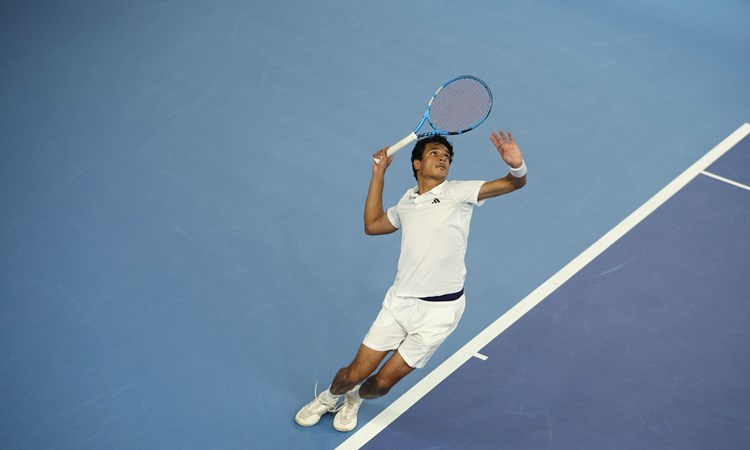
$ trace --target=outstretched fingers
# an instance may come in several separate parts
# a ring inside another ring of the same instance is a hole
[[[497,132],[493,131],[491,134],[490,138],[504,161],[512,167],[517,167],[521,165],[523,161],[523,159],[519,148],[512,133],[508,130],[507,134],[502,130],[498,130]]]
[[[507,136],[504,131],[500,130],[497,132],[493,131],[490,137],[494,145],[500,150],[507,145],[515,145],[515,140],[511,132],[509,130]]]

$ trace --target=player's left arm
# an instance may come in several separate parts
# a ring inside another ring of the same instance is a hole
[[[526,183],[526,170],[524,161],[519,148],[510,130],[507,135],[500,129],[499,134],[493,131],[490,138],[504,161],[512,170],[507,176],[490,182],[486,182],[481,186],[477,200],[483,200],[512,192],[523,187]]]

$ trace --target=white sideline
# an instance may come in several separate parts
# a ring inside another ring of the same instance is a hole
[[[626,218],[494,322],[436,368],[341,444],[336,450],[346,450],[359,449],[431,390],[472,357],[482,356],[480,350],[503,332],[609,247],[643,220],[698,175],[702,173],[708,176],[718,177],[703,171],[750,133],[750,123],[745,123],[712,149]],[[723,181],[738,184],[725,179],[719,178]],[[750,189],[746,185],[739,186]]]

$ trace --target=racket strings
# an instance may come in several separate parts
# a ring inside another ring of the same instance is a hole
[[[433,128],[448,133],[457,133],[476,127],[485,119],[491,110],[492,102],[491,94],[486,86],[479,81],[472,78],[460,78],[446,85],[434,96],[430,105],[429,120]]]

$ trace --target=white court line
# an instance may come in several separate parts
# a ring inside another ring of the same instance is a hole
[[[489,357],[480,353],[477,352],[472,355],[472,356],[477,358],[483,361],[486,361],[488,358]]]
[[[359,449],[436,386],[472,357],[478,355],[479,351],[604,251],[648,216],[725,153],[750,133],[750,124],[745,123],[711,150],[625,219],[504,314],[405,393],[340,445],[336,450],[346,450]]]
[[[737,187],[750,191],[750,186],[748,186],[720,176],[704,170],[700,173],[702,174],[718,180]]]

